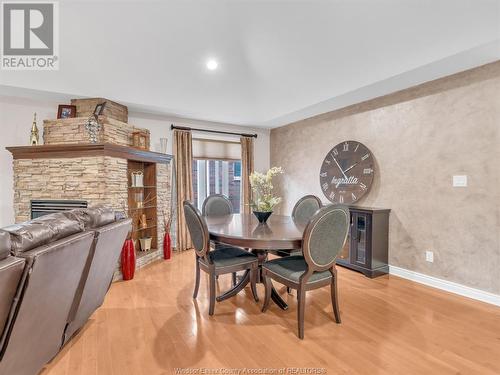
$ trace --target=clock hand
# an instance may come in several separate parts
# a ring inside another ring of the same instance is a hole
[[[358,164],[360,163],[358,162],[357,162],[351,166],[344,171],[343,171],[344,173],[347,172],[353,168]]]
[[[332,156],[334,161],[341,172],[346,180],[348,179],[348,178],[345,173],[340,166],[335,157],[334,158],[332,154]]]

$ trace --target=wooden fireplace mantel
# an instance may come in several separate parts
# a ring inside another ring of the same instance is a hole
[[[130,160],[155,163],[169,163],[172,159],[172,155],[155,152],[124,146],[106,143],[98,143],[96,144],[61,144],[30,146],[22,146],[6,147],[6,149],[12,153],[14,159],[39,159],[62,158],[69,158],[103,156],[115,157]]]

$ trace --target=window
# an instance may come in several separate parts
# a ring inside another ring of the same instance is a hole
[[[235,213],[240,213],[241,187],[241,160],[236,160],[232,161],[209,159],[193,159],[193,189],[194,203],[201,211],[204,200],[211,194],[223,194],[227,196],[231,202]]]
[[[238,162],[234,162],[234,172],[233,179],[239,181],[241,180],[241,161],[236,161]]]

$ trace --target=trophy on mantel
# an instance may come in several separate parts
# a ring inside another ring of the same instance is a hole
[[[31,130],[30,139],[30,145],[38,145],[39,143],[39,133],[36,122],[36,113],[34,113],[34,117]]]

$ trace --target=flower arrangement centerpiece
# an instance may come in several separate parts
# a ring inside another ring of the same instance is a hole
[[[284,173],[282,167],[273,167],[264,174],[257,172],[252,173],[249,178],[252,191],[252,197],[251,206],[256,217],[261,223],[265,223],[273,211],[274,207],[281,202],[281,197],[277,197],[273,195],[273,187],[272,180],[274,176]]]

